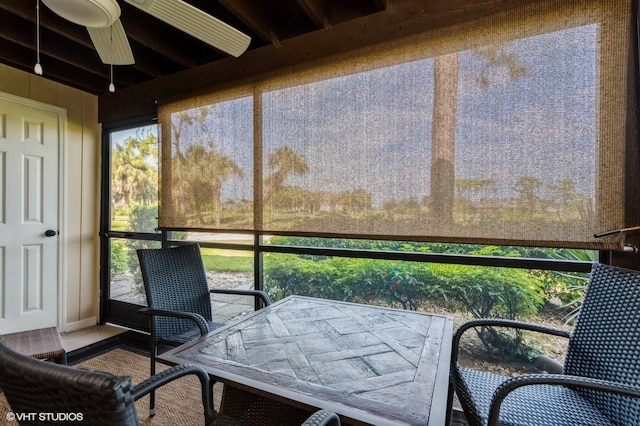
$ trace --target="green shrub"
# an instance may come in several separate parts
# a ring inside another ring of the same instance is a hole
[[[505,318],[515,320],[528,318],[536,314],[539,308],[545,301],[547,296],[544,291],[545,285],[543,280],[525,270],[504,268],[493,268],[457,265],[434,265],[434,273],[444,282],[443,286],[449,298],[462,305],[469,312],[477,318],[490,317]],[[539,355],[530,347],[523,342],[524,335],[522,331],[516,330],[509,333],[502,332],[492,327],[480,327],[476,332],[487,352],[493,353],[495,348],[506,359],[513,359],[517,358],[528,361]]]
[[[438,264],[432,266],[434,275],[438,277],[444,296],[460,304],[475,317],[498,317],[512,319],[521,319],[533,316],[546,299],[544,291],[544,282],[534,275],[525,270],[509,268],[468,266],[464,265]]]
[[[154,241],[140,240],[127,240],[126,244],[127,250],[127,262],[128,268],[133,277],[133,283],[132,287],[135,292],[140,295],[145,295],[144,286],[139,268],[139,263],[136,251],[137,249],[158,247],[158,242]],[[129,230],[144,231],[148,231],[156,228],[158,211],[157,204],[149,205],[142,205],[138,204],[133,206],[131,210]]]
[[[336,280],[338,271],[330,265],[323,262],[318,262],[293,255],[271,253],[264,256],[269,260],[265,261],[264,276],[264,286],[267,292],[276,300],[294,294],[306,296],[331,298],[342,301],[341,295],[336,292],[333,284]]]
[[[137,204],[132,206],[130,215],[129,231],[150,232],[157,228],[158,206],[155,204],[147,205]]]
[[[122,273],[127,270],[127,251],[125,242],[115,240],[111,240],[110,272],[111,277]]]
[[[334,257],[319,257],[309,258],[301,256],[271,253],[267,255],[264,268],[264,278],[265,288],[275,300],[294,294],[366,303],[386,301],[388,305],[399,305],[406,309],[417,309],[421,301],[437,292],[430,288],[425,282],[424,277],[429,273],[422,264],[408,262],[388,261]]]
[[[509,268],[368,259],[282,254],[271,253],[265,258],[264,275],[265,288],[274,299],[296,294],[367,303],[385,302],[389,305],[416,310],[428,300],[445,300],[451,308],[465,310],[475,317],[493,317],[520,320],[529,319],[537,314],[540,307],[556,292],[568,289],[567,283],[575,282],[577,277],[560,275],[554,272]],[[448,253],[514,257],[523,256],[529,250],[516,247],[418,243],[286,237],[274,237],[271,244],[323,247],[357,248]],[[522,331],[511,335],[485,327],[478,330],[478,335],[487,350],[491,352],[496,348],[506,357],[519,357],[529,359],[534,355],[532,349],[523,342]],[[558,255],[551,248],[548,258]],[[534,249],[544,254],[547,249]]]

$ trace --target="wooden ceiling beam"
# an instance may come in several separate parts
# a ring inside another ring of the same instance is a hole
[[[87,73],[77,73],[75,68],[68,64],[55,59],[55,58],[42,57],[44,76],[39,78],[44,78],[97,95],[100,94],[94,91],[88,91],[86,87],[103,87],[106,89],[109,83],[108,72],[106,69],[103,76]],[[35,59],[30,51],[24,49],[19,46],[4,39],[0,39],[0,51],[2,51],[4,57],[12,57],[13,61],[7,65],[24,71],[33,74],[33,68],[35,63]],[[130,82],[124,82],[124,85]]]
[[[256,2],[252,0],[247,1],[243,0],[218,0],[220,3],[253,32],[258,35],[263,42],[268,44],[272,44],[277,47],[281,47],[281,42],[274,30],[277,26],[264,14],[259,12],[259,10],[256,6]]]
[[[64,37],[69,39],[78,44],[86,47],[93,48],[93,45],[85,28],[67,21],[57,15],[47,8],[41,2],[40,11],[40,22],[41,28],[45,28]],[[24,19],[31,22],[36,22],[36,13],[35,2],[20,0],[2,0],[0,3],[0,9],[7,11]]]
[[[393,9],[379,12],[283,41],[281,49],[271,45],[251,50],[238,58],[227,58],[171,75],[166,76],[125,89],[113,94],[102,94],[99,99],[99,118],[102,123],[118,122],[136,116],[144,116],[155,113],[156,102],[226,86],[235,81],[290,66],[349,52],[357,49],[408,36],[429,30],[463,22],[520,6],[534,3],[538,0],[452,0],[444,1],[422,0],[393,0]]]
[[[108,66],[100,62],[97,53],[93,47],[89,48],[82,45],[74,44],[67,39],[56,33],[43,29],[41,33],[40,53],[42,66],[46,68],[48,59],[54,59],[76,69],[72,74],[76,76],[81,73],[76,70],[80,70],[103,79],[108,72]],[[34,51],[35,35],[31,30],[29,25],[15,25],[15,18],[7,14],[3,11],[0,11],[0,27],[4,28],[0,34],[0,38],[21,47],[25,49],[25,52],[33,52],[32,56],[32,60],[35,65],[36,55]]]
[[[326,2],[322,0],[296,0],[300,6],[314,23],[318,28],[322,28],[326,29],[332,27],[328,17],[328,11]]]
[[[122,13],[120,18],[129,39],[134,41],[163,57],[179,65],[184,68],[189,68],[197,64],[189,49],[177,46],[177,41],[166,32],[160,32],[150,26],[144,25],[140,25],[142,18],[146,18],[147,14],[132,6],[124,4]],[[167,25],[158,20],[158,26]]]
[[[41,49],[46,50],[48,45],[52,46],[51,56],[76,66],[80,69],[91,72],[100,72],[102,68],[108,66],[101,62],[93,44],[85,28],[67,21],[54,13],[41,3],[40,23],[41,31],[48,31],[51,43],[47,43],[46,37],[41,37]],[[143,52],[138,51],[137,56],[145,55],[144,59],[130,66],[138,72],[149,77],[156,77],[162,74],[163,67],[167,68],[166,60],[170,60],[184,69],[185,56],[189,53],[177,53],[163,52],[161,48],[158,54],[154,53],[158,47],[156,41],[151,48]],[[0,12],[5,11],[18,16],[30,22],[35,22],[36,16],[35,2],[20,0],[1,0],[0,5]],[[16,30],[17,24],[13,22],[6,25],[0,24],[4,32]],[[31,38],[31,46],[35,51],[35,31]],[[78,49],[87,49],[87,53],[78,55]],[[90,67],[91,57],[96,64]],[[192,59],[187,66],[193,66]],[[127,27],[135,27],[127,23]],[[123,19],[123,24],[129,21]],[[182,52],[186,49],[176,49]],[[126,29],[128,37],[130,31]],[[141,40],[147,40],[143,36]],[[134,41],[138,42],[134,37]]]

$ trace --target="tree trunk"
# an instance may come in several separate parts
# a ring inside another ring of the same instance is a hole
[[[430,205],[432,218],[438,226],[444,226],[451,225],[453,221],[453,211],[455,183],[455,138],[457,99],[458,73],[459,66],[457,53],[453,53],[436,57],[434,68],[434,98],[432,132],[431,172]]]

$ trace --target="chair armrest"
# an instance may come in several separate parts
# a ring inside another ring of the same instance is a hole
[[[183,312],[177,311],[170,311],[145,307],[147,308],[142,308],[137,311],[138,313],[145,314],[151,316],[162,316],[186,319],[190,320],[196,323],[200,331],[200,335],[205,335],[209,332],[209,328],[207,322],[204,317],[196,313]]]
[[[219,294],[231,294],[242,295],[253,296],[262,300],[265,307],[271,304],[270,298],[264,291],[256,290],[232,289],[210,289],[210,293]]]
[[[494,393],[491,404],[489,413],[488,422],[488,426],[498,426],[499,415],[502,402],[508,394],[519,387],[531,385],[559,385],[571,387],[577,387],[622,395],[635,398],[640,398],[640,387],[631,386],[611,381],[578,376],[551,374],[531,374],[517,377],[507,380],[498,387]]]
[[[201,367],[191,364],[183,364],[172,367],[152,376],[136,385],[132,389],[133,400],[137,400],[162,386],[182,377],[189,375],[196,375],[201,382],[202,400],[204,408],[205,418],[207,421],[213,418],[215,415],[213,407],[212,387],[208,373]]]
[[[524,330],[553,335],[566,338],[570,338],[570,333],[565,330],[536,324],[513,320],[493,318],[479,318],[466,321],[457,328],[454,334],[452,344],[451,366],[453,367],[457,362],[460,340],[464,332],[471,328],[485,326],[504,327]]]
[[[340,420],[337,414],[330,411],[324,410],[318,410],[311,415],[301,426],[340,426],[341,424]]]

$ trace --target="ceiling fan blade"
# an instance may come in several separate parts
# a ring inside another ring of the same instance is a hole
[[[212,16],[180,0],[124,0],[128,3],[198,39],[210,45],[235,57],[240,56],[247,48],[250,42],[250,37]]]
[[[86,27],[91,39],[103,63],[117,65],[130,65],[135,63],[129,42],[121,22],[118,18],[111,26],[103,28]]]

